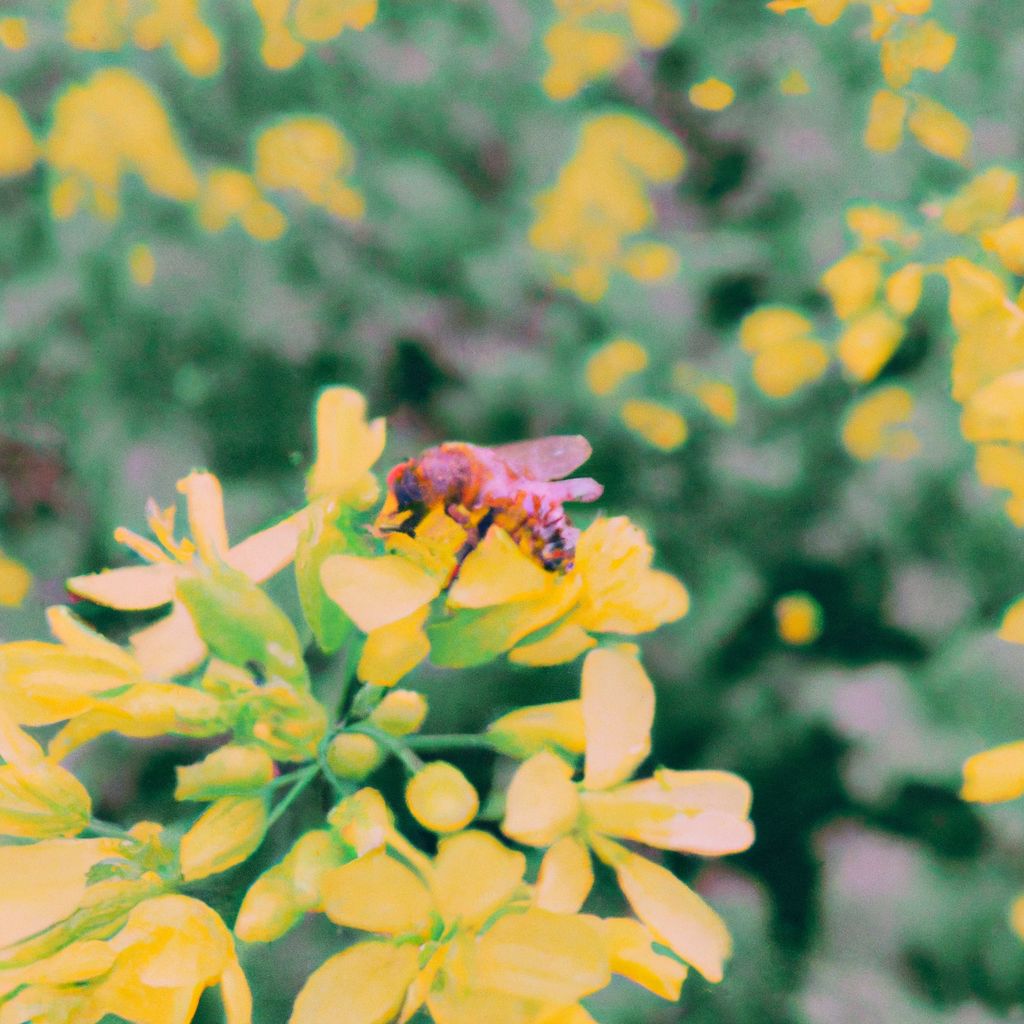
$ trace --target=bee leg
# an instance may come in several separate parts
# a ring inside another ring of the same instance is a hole
[[[463,505],[453,504],[447,506],[445,510],[447,515],[458,524],[464,526],[468,526],[470,519],[470,513]]]

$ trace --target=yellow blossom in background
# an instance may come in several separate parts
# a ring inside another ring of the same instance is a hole
[[[819,25],[830,25],[839,19],[845,11],[850,0],[771,0],[767,4],[768,9],[783,14],[793,10],[806,10],[809,16]]]
[[[11,51],[19,51],[25,49],[29,43],[29,35],[27,21],[22,17],[2,17],[0,21],[0,45]]]
[[[735,97],[735,91],[731,85],[719,79],[711,77],[691,87],[688,92],[688,97],[693,105],[705,110],[714,111],[719,111],[731,105]]]
[[[709,377],[693,365],[679,360],[672,368],[672,383],[675,390],[682,394],[694,396],[708,412],[720,422],[731,425],[736,422],[738,414],[738,400],[735,387],[727,382]]]
[[[886,458],[902,461],[916,454],[920,448],[920,442],[916,434],[906,426],[913,412],[914,405],[913,396],[904,388],[895,385],[876,389],[854,404],[846,414],[842,427],[843,446],[855,457],[863,461]]]
[[[31,589],[32,585],[32,576],[28,569],[19,562],[0,552],[0,606],[13,607],[20,606]]]
[[[654,212],[647,194],[648,184],[674,182],[686,166],[683,151],[673,139],[654,126],[628,114],[610,113],[593,116],[583,126],[576,152],[561,171],[554,187],[536,198],[537,215],[528,235],[533,247],[550,258],[555,282],[587,301],[597,301],[606,292],[612,271],[620,268],[640,280],[656,280],[672,272],[677,260],[668,246],[636,240],[635,236],[653,223]]]
[[[223,232],[235,220],[249,235],[260,241],[274,240],[282,235],[288,225],[283,213],[266,198],[251,176],[240,170],[229,168],[218,168],[211,172],[203,182],[198,204],[197,215],[200,226],[211,233]]]
[[[779,91],[784,95],[790,96],[805,95],[810,92],[810,87],[803,73],[798,69],[792,67],[779,82]]]
[[[596,395],[605,396],[616,390],[625,380],[646,368],[648,364],[647,350],[639,343],[629,338],[621,337],[607,342],[588,359],[584,371],[588,388]]]
[[[1018,174],[1001,167],[993,167],[973,178],[944,204],[940,220],[943,229],[953,234],[974,233],[998,226],[1008,217],[1017,195],[1019,180]]]
[[[154,281],[156,269],[156,263],[151,249],[148,245],[140,243],[133,246],[129,253],[128,262],[129,270],[132,280],[140,287],[149,287]]]
[[[252,7],[261,22],[264,36],[260,54],[268,68],[283,70],[294,66],[304,55],[309,44],[326,42],[337,37],[346,29],[361,31],[373,22],[377,13],[377,0],[252,0]]]
[[[220,68],[220,44],[218,38],[202,19],[199,0],[144,0],[130,3],[107,0],[72,0],[66,11],[66,37],[71,46],[79,49],[105,51],[121,49],[130,40],[141,49],[150,50],[165,46],[170,48],[175,57],[190,74],[201,77],[212,75]]]
[[[644,399],[630,399],[623,403],[620,410],[620,417],[624,425],[654,447],[669,453],[679,448],[687,440],[688,430],[686,420],[677,411],[658,402]]]
[[[285,120],[263,131],[255,141],[254,177],[261,187],[273,190],[296,191],[311,203],[342,219],[357,220],[363,215],[365,205],[361,194],[344,180],[353,171],[355,160],[354,151],[344,135],[331,121],[324,117],[302,116]]]
[[[36,142],[19,106],[10,96],[0,92],[0,176],[6,177],[20,175],[28,172],[35,164],[38,153]]]
[[[896,350],[905,333],[905,327],[902,321],[883,308],[875,308],[848,322],[838,340],[836,347],[837,356],[850,377],[861,382],[871,381],[879,374]]]
[[[556,20],[544,37],[544,46],[552,60],[543,80],[544,89],[553,99],[562,100],[576,95],[591,81],[620,70],[640,50],[658,49],[669,43],[682,27],[682,15],[673,0],[554,0]]]
[[[53,122],[45,147],[45,155],[52,171],[50,199],[54,215],[63,220],[82,208],[90,209],[107,220],[119,214],[121,177],[135,172],[154,194],[181,201],[193,200],[198,191],[198,181],[176,138],[164,108],[150,86],[124,69],[106,69],[96,72],[86,83],[69,87],[58,99],[53,112]]]
[[[747,316],[740,325],[740,338],[743,349],[753,356],[753,373],[756,384],[766,395],[776,398],[788,397],[823,375],[829,365],[829,355],[823,344],[812,336],[813,324],[803,316],[790,308],[769,306],[760,308]]]
[[[963,784],[960,792],[963,799],[975,802],[992,803],[1016,799],[1024,794],[1024,741],[1015,741],[977,754],[968,759],[963,766]]]
[[[915,99],[906,126],[923,147],[933,153],[953,161],[959,161],[964,158],[971,144],[972,134],[968,125],[940,103],[922,96]]]
[[[800,646],[811,644],[820,636],[823,625],[823,615],[821,607],[811,595],[804,593],[795,593],[782,596],[776,602],[773,608],[778,636],[789,645]]]

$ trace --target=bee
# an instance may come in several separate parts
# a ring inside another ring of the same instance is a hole
[[[603,486],[591,478],[564,479],[589,458],[592,448],[580,434],[547,437],[489,448],[462,442],[446,442],[394,467],[387,477],[388,495],[376,526],[381,533],[398,531],[412,533],[429,510],[439,507],[468,531],[468,538],[459,556],[459,563],[483,538],[491,525],[503,529],[548,570],[571,569],[579,532],[565,513],[564,502],[593,502],[603,493]]]

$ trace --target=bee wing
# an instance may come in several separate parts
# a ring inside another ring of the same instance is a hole
[[[585,462],[591,455],[592,449],[588,441],[581,435],[556,435],[498,446],[490,450],[516,473],[527,478],[540,481],[557,480],[567,476]]]

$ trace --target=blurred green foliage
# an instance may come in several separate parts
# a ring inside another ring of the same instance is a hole
[[[961,183],[964,171],[911,146],[892,156],[865,151],[860,136],[869,98],[880,83],[873,49],[846,20],[826,28],[732,0],[694,2],[678,38],[561,104],[544,95],[542,34],[554,16],[545,0],[482,0],[434,4],[383,0],[375,23],[313,49],[289,70],[268,70],[259,57],[258,25],[245,4],[206,4],[225,64],[209,79],[193,79],[163,50],[90,53],[66,45],[58,4],[5,4],[29,22],[29,46],[0,53],[0,86],[42,127],[61,92],[103,66],[128,67],[156,90],[193,162],[248,167],[254,133],[284,115],[312,113],[332,118],[353,145],[365,218],[347,224],[293,196],[280,200],[290,225],[279,241],[257,242],[236,226],[216,236],[202,230],[191,211],[128,182],[117,221],[50,216],[45,168],[0,182],[0,545],[37,574],[34,597],[0,619],[3,640],[44,635],[42,606],[63,599],[62,578],[125,561],[110,535],[115,524],[140,525],[146,497],[169,501],[176,478],[198,465],[223,479],[233,531],[245,531],[299,502],[315,394],[326,383],[352,383],[388,418],[390,463],[447,437],[489,443],[559,432],[583,432],[596,449],[587,471],[605,483],[604,510],[631,515],[651,532],[661,563],[688,583],[692,613],[644,644],[660,700],[655,760],[673,767],[713,766],[738,771],[753,783],[758,841],[749,853],[705,868],[698,882],[732,926],[737,950],[725,983],[715,988],[691,977],[679,1008],[616,985],[593,1002],[601,1020],[733,1024],[990,1021],[1021,1010],[1024,950],[1007,926],[1008,905],[1024,883],[1024,818],[1017,807],[981,811],[958,801],[959,765],[970,752],[1020,736],[1024,715],[1024,655],[993,636],[1001,609],[1024,589],[1024,551],[996,496],[977,484],[948,393],[949,328],[929,295],[884,377],[907,386],[920,404],[922,453],[906,463],[856,463],[839,443],[839,422],[854,390],[835,374],[788,401],[770,401],[753,388],[735,328],[757,302],[791,302],[823,312],[816,276],[843,251],[842,211],[853,200],[916,205]],[[658,237],[680,250],[681,272],[661,285],[619,278],[596,304],[553,289],[527,241],[534,195],[551,186],[589,113],[634,110],[677,136],[689,160],[680,184],[657,193]],[[1020,162],[1024,35],[1018,0],[958,3],[935,4],[960,41],[954,62],[932,89],[975,127],[977,160]],[[637,396],[669,399],[670,366],[682,357],[739,389],[739,416],[732,428],[696,413],[682,449],[660,454],[618,423],[614,405],[586,389],[582,365],[598,345],[621,333],[643,342],[652,365],[629,385]],[[430,696],[432,729],[477,729],[508,706],[574,696],[578,673],[570,667],[531,673],[494,665],[468,674],[423,669],[414,682]],[[153,818],[172,808],[174,746],[105,742],[114,770],[89,780],[102,814]],[[305,927],[286,958],[257,949],[248,960],[261,1024],[283,1021],[326,922]],[[776,636],[773,603],[792,590],[812,594],[825,613],[821,638],[790,649]],[[711,73],[734,84],[738,100],[719,114],[694,109],[685,91]],[[156,262],[151,286],[135,283],[128,259],[142,243]],[[473,753],[459,763],[485,792],[494,759]],[[777,83],[794,66],[809,80],[809,95],[782,96]],[[222,893],[226,912],[241,889]]]

